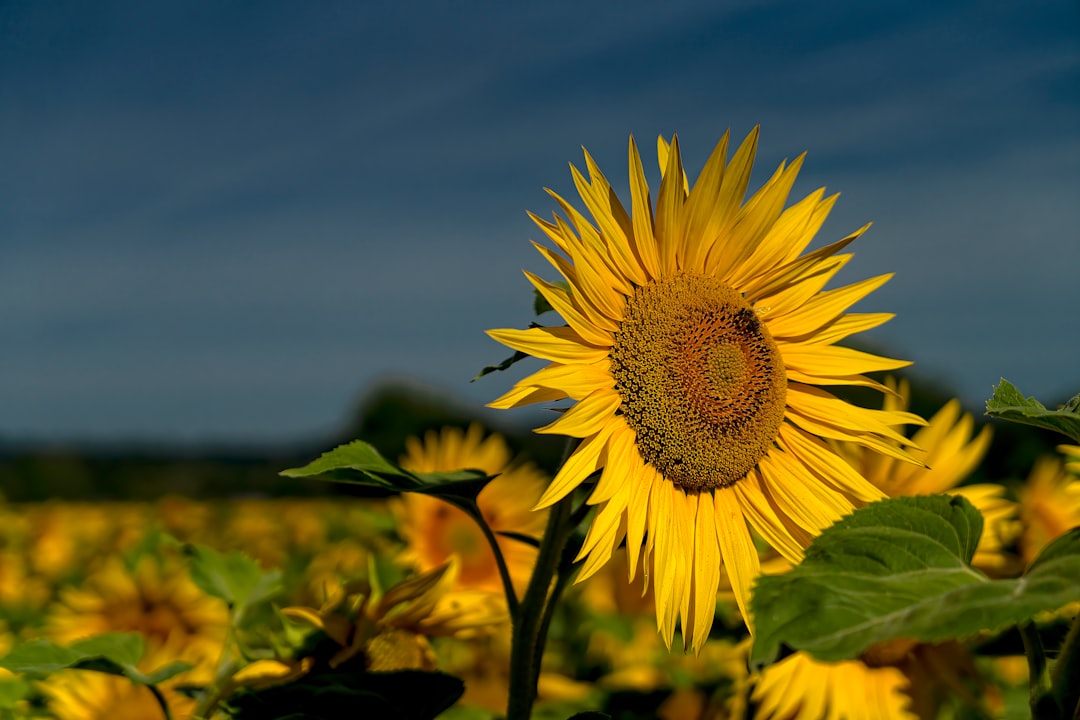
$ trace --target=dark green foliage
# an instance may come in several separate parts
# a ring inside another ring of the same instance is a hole
[[[378,672],[359,672],[353,669],[332,670],[326,667],[291,683],[260,690],[245,690],[232,695],[225,710],[238,720],[280,720],[285,717],[310,720],[425,720],[436,717],[454,703],[464,693],[464,685],[460,679],[443,673],[416,671]]]

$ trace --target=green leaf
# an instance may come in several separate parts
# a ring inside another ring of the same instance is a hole
[[[28,697],[32,689],[32,685],[22,678],[10,676],[0,679],[0,710],[14,710],[18,708],[20,701]],[[4,716],[1,712],[0,716]]]
[[[993,397],[986,402],[986,414],[996,418],[1056,431],[1067,436],[1076,442],[1080,442],[1080,395],[1074,396],[1059,410],[1049,410],[1033,397],[1025,398],[1019,390],[1003,378],[995,389]]]
[[[492,477],[479,470],[462,470],[428,473],[413,473],[405,470],[385,458],[372,446],[364,441],[357,440],[325,453],[307,466],[285,470],[280,473],[288,477],[318,477],[332,481],[377,487],[394,492],[414,492],[437,496],[459,505],[463,501],[472,502]]]
[[[344,474],[340,479],[348,481],[355,478],[355,473],[366,475],[377,484],[402,491],[417,485],[415,477],[384,458],[373,446],[361,440],[355,440],[323,454],[316,460],[303,467],[284,470],[280,474],[287,477],[306,477],[331,475],[331,479],[339,479],[335,474],[341,471],[354,471]]]
[[[126,677],[137,684],[154,685],[192,668],[190,663],[175,662],[149,673],[144,673],[136,667],[144,651],[144,637],[137,633],[112,632],[94,636],[78,641],[66,647],[44,640],[33,640],[16,647],[0,661],[0,666],[18,674],[34,676],[44,676],[63,669],[77,669],[92,670]]]
[[[896,639],[937,642],[1005,628],[1080,599],[1080,527],[1049,545],[1020,579],[992,580],[968,566],[983,525],[978,511],[964,498],[939,495],[882,500],[851,514],[823,532],[809,547],[801,564],[785,574],[759,577],[751,600],[756,632],[751,662],[756,668],[777,660],[784,649],[803,650],[824,662],[856,658],[874,644]]]
[[[505,371],[514,364],[531,356],[520,351],[515,351],[514,354],[496,365],[485,366],[479,373],[469,381],[474,382],[483,377],[494,372]]]
[[[521,351],[516,351],[510,357],[495,365],[486,366],[469,381],[474,382],[483,377],[494,372],[504,371],[516,363],[531,356]],[[533,309],[536,317],[555,310],[549,302],[539,291],[534,289]],[[569,291],[570,287],[567,281],[557,281],[552,284]],[[537,323],[532,323],[530,327],[535,327]]]
[[[255,560],[239,552],[224,554],[207,547],[189,544],[184,546],[184,554],[190,559],[190,571],[193,582],[207,594],[224,600],[233,610],[235,624],[241,627],[248,610],[258,604],[269,600],[283,591],[280,570],[262,571]]]

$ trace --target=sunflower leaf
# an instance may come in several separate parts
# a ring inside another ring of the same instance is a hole
[[[479,373],[472,378],[469,382],[473,382],[489,374],[496,372],[505,371],[518,361],[526,359],[529,355],[520,351],[515,351],[512,355],[499,363],[494,365],[488,365],[481,369]]]
[[[419,482],[415,476],[387,460],[371,445],[361,440],[356,440],[324,453],[318,458],[305,466],[281,471],[280,475],[295,478],[321,476],[326,479],[377,486],[392,490],[402,491],[414,488]]]
[[[486,484],[491,480],[490,476],[479,470],[459,470],[442,472],[414,473],[407,471],[383,457],[373,446],[361,440],[357,440],[325,453],[314,461],[303,467],[285,470],[279,474],[288,477],[313,477],[338,482],[376,487],[392,492],[413,492],[431,495],[450,500],[460,499],[473,501]]]
[[[983,631],[998,631],[1080,599],[1080,527],[1051,543],[1020,578],[991,580],[969,566],[983,524],[979,513],[965,498],[937,495],[886,499],[855,512],[824,531],[809,547],[802,563],[785,574],[759,577],[751,600],[756,632],[751,664],[757,667],[776,661],[786,649],[805,651],[822,661],[837,661],[857,657],[876,644],[898,639],[934,642],[973,636]]]
[[[1072,398],[1060,409],[1050,410],[1032,397],[1026,397],[1014,386],[1002,377],[999,385],[995,387],[994,394],[986,403],[986,414],[992,417],[1060,432],[1075,441],[1080,443],[1080,394]]]
[[[111,632],[85,638],[66,647],[46,640],[34,640],[15,647],[7,656],[0,660],[0,666],[17,674],[39,677],[64,669],[75,669],[92,670],[126,677],[136,684],[150,685],[159,683],[192,668],[191,663],[175,662],[149,673],[142,672],[136,667],[144,651],[144,637],[137,633]]]
[[[284,590],[280,570],[263,571],[253,558],[238,552],[224,554],[208,547],[189,544],[184,546],[184,554],[189,558],[191,578],[198,587],[211,596],[224,600],[232,610],[234,626],[241,626],[250,609],[280,594]]]

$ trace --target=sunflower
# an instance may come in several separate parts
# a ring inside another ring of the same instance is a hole
[[[976,433],[972,416],[962,410],[959,400],[950,398],[911,438],[918,447],[910,452],[925,465],[915,465],[898,461],[895,457],[866,452],[863,447],[848,444],[843,449],[860,473],[890,497],[943,493],[964,496],[983,514],[985,527],[972,562],[975,567],[990,572],[1007,573],[1015,561],[1008,549],[1017,536],[1017,505],[1005,497],[1006,487],[995,482],[959,486],[978,466],[989,447],[992,431],[988,424]],[[890,411],[904,411],[908,409],[911,385],[905,380],[897,381],[890,377],[884,383],[894,393],[885,396],[884,409]]]
[[[837,397],[822,386],[858,385],[885,390],[862,373],[899,368],[910,364],[839,346],[835,342],[888,321],[890,313],[849,314],[847,308],[889,280],[889,274],[831,290],[822,289],[852,256],[840,253],[867,228],[809,253],[804,253],[836,200],[820,190],[783,209],[804,156],[779,168],[760,190],[743,203],[758,136],[756,128],[727,162],[728,133],[718,144],[691,188],[684,172],[677,139],[657,141],[661,178],[654,210],[636,144],[629,143],[631,209],[626,210],[589,154],[584,154],[589,178],[571,166],[573,180],[592,222],[556,193],[550,193],[569,219],[550,222],[530,215],[557,249],[535,246],[566,280],[564,285],[549,283],[526,271],[527,278],[567,323],[561,326],[490,330],[489,336],[513,349],[551,362],[490,404],[501,409],[568,398],[577,402],[541,431],[582,439],[537,504],[549,508],[601,470],[588,501],[598,507],[579,558],[585,560],[579,579],[595,573],[625,538],[632,578],[640,565],[655,584],[657,626],[669,647],[679,620],[685,644],[700,649],[712,623],[721,563],[726,565],[744,618],[758,560],[747,523],[783,555],[796,560],[814,535],[862,503],[880,499],[882,492],[859,475],[822,438],[849,441],[907,460],[903,447],[912,444],[894,427],[922,421],[912,414],[857,407]]]
[[[51,715],[59,720],[154,720],[167,718],[160,703],[148,687],[136,684],[127,678],[95,671],[67,669],[51,674],[42,685]],[[171,681],[159,689],[168,708],[170,718],[177,720],[191,718],[197,702],[173,688]],[[173,659],[160,653],[153,653],[142,661],[146,668],[158,669]],[[176,680],[182,684],[187,676],[181,674]]]
[[[800,651],[764,669],[751,695],[756,706],[755,719],[782,718],[786,720],[819,720],[826,717],[841,720],[918,720],[908,708],[911,700],[906,691],[910,688],[908,677],[897,667],[870,667],[858,659],[836,663],[823,663]]]
[[[494,533],[515,589],[519,595],[523,593],[535,563],[537,549],[531,545],[497,533],[509,532],[538,537],[546,524],[546,513],[535,513],[530,510],[543,492],[547,477],[530,463],[515,462],[505,440],[495,433],[486,437],[480,425],[472,424],[466,429],[449,427],[427,433],[423,439],[407,438],[406,453],[400,460],[401,467],[414,472],[436,472],[476,469],[497,477],[486,485],[477,496],[476,503],[485,521]],[[409,546],[401,559],[424,573],[444,564],[455,555],[461,564],[456,587],[503,593],[503,588],[494,553],[476,522],[460,509],[431,496],[409,493],[402,495],[400,531]]]
[[[1020,517],[1023,529],[1020,539],[1021,552],[1026,563],[1032,562],[1046,545],[1072,528],[1080,526],[1080,477],[1069,471],[1070,463],[1064,462],[1060,456],[1048,455],[1037,459],[1025,483],[1018,491]],[[1062,446],[1071,450],[1072,446]]]
[[[84,637],[112,631],[138,632],[144,637],[146,645],[145,670],[153,670],[166,662],[183,661],[191,663],[196,667],[183,676],[186,681],[198,683],[210,680],[224,643],[229,613],[224,602],[206,594],[195,585],[181,562],[145,555],[130,569],[118,556],[112,556],[79,587],[69,587],[62,591],[59,601],[51,610],[46,622],[48,636],[56,642],[67,644]],[[157,666],[149,667],[151,657],[161,662]]]

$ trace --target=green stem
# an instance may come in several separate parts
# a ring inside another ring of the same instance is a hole
[[[1033,720],[1061,720],[1060,710],[1050,693],[1051,689],[1050,675],[1043,646],[1036,627],[1033,622],[1027,621],[1020,624],[1018,628],[1024,645],[1029,671],[1029,702]]]
[[[565,544],[573,527],[570,523],[573,497],[572,493],[551,508],[530,581],[513,622],[507,720],[528,720],[535,700],[539,663],[538,647],[542,652],[545,626],[543,620],[550,596],[552,603],[556,598],[552,591],[552,581],[559,566]]]
[[[505,559],[498,544],[496,536],[483,518],[478,508],[474,504],[469,508],[462,508],[476,521],[488,542],[494,555],[506,598],[509,615],[513,618],[518,613],[519,603]]]
[[[153,695],[160,706],[163,714],[164,720],[171,720],[171,715],[168,704],[160,689],[153,684],[145,685]]]
[[[1055,664],[1052,677],[1052,694],[1062,712],[1064,717],[1080,720],[1080,614],[1077,614],[1062,646]]]
[[[215,676],[211,684],[205,689],[197,703],[192,715],[193,720],[210,720],[224,696],[228,682],[238,669],[237,663],[231,659],[231,648],[235,644],[239,652],[240,644],[236,635],[236,631],[240,618],[240,613],[236,613],[231,616],[230,621],[215,671]]]
[[[550,597],[542,615],[534,655],[534,683],[538,682],[542,659],[547,637],[552,620],[562,594],[578,570],[573,564],[572,550],[564,548],[563,557],[557,568],[555,581]],[[572,530],[577,527],[579,523],[573,521],[577,513],[572,516],[568,528]]]

